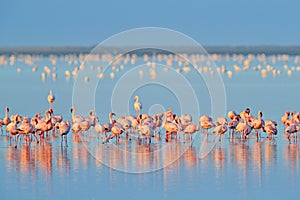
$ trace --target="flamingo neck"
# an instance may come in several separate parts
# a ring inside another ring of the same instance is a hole
[[[165,113],[164,118],[164,119],[162,123],[162,125],[164,128],[167,120],[167,115]]]
[[[6,109],[5,119],[6,118],[8,118],[8,109]]]
[[[110,124],[114,123],[113,122],[112,115],[110,113],[109,118]]]

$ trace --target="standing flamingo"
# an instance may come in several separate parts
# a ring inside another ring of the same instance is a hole
[[[52,108],[52,104],[53,104],[55,100],[55,96],[53,94],[51,89],[47,98],[48,101],[50,105],[50,108]]]
[[[134,104],[134,109],[136,110],[137,116],[138,116],[141,109],[142,109],[142,105],[139,101],[139,97],[137,96],[135,96],[134,99],[135,103]]]
[[[6,105],[6,113],[4,118],[3,119],[3,123],[6,127],[11,121],[9,117],[9,109]]]
[[[17,126],[18,122],[16,121],[14,121],[10,123],[6,126],[6,132],[9,133],[10,133],[9,140],[10,138],[10,144],[13,139],[15,142],[15,148],[17,148],[18,140],[18,128]]]
[[[67,134],[69,133],[70,129],[70,122],[68,119],[65,123],[64,121],[56,124],[56,128],[58,129],[61,136],[61,147],[63,143],[63,140],[65,140],[65,144],[67,148],[68,147],[67,140]]]
[[[258,111],[258,118],[253,120],[251,123],[251,124],[253,127],[254,128],[257,139],[257,141],[258,141],[260,137],[259,130],[260,129],[264,126],[264,120],[262,118],[262,111]]]
[[[221,141],[222,134],[223,136],[227,130],[227,126],[224,124],[220,124],[218,125],[213,129],[212,133],[218,135],[219,135],[219,141]]]
[[[208,134],[208,130],[214,127],[215,127],[215,125],[212,121],[212,118],[207,116],[201,116],[199,120],[200,126],[201,124],[202,129],[206,130],[207,135]]]
[[[235,130],[237,126],[239,123],[239,117],[238,116],[234,116],[231,122],[228,123],[228,128],[232,131],[230,133],[230,137],[232,137],[233,139],[235,131]]]

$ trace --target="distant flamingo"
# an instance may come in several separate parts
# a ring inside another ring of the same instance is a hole
[[[139,101],[139,97],[137,96],[135,96],[134,99],[135,103],[134,104],[134,109],[136,110],[137,116],[138,116],[141,109],[142,109],[142,105]]]
[[[47,98],[48,101],[50,105],[50,108],[52,108],[52,105],[55,100],[55,96],[53,94],[51,89]]]

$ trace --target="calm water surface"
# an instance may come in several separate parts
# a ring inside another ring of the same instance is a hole
[[[118,147],[113,143],[102,145],[93,132],[86,141],[74,140],[71,134],[68,135],[68,147],[61,147],[59,137],[52,136],[37,144],[33,143],[29,146],[23,144],[16,149],[8,144],[8,136],[4,134],[0,136],[0,194],[3,199],[38,199],[51,198],[84,199],[115,198],[148,199],[158,198],[193,199],[206,198],[259,199],[266,198],[270,199],[297,198],[300,184],[300,166],[299,143],[295,142],[289,144],[282,135],[283,128],[280,122],[281,117],[286,109],[299,111],[300,97],[297,93],[300,85],[300,73],[295,71],[290,78],[284,73],[274,79],[271,75],[263,80],[258,71],[234,73],[231,79],[223,75],[227,98],[227,110],[235,110],[239,111],[247,107],[251,108],[255,117],[258,110],[262,109],[264,113],[264,119],[272,119],[279,122],[279,133],[274,143],[263,137],[259,143],[253,137],[246,142],[242,142],[237,139],[232,141],[226,136],[215,147],[207,157],[199,160],[199,150],[201,142],[206,139],[204,135],[198,133],[191,147],[183,142],[173,142],[166,144],[162,141],[154,141],[151,147],[137,145],[136,141],[128,142],[122,142]],[[37,112],[42,112],[48,108],[47,96],[50,89],[54,91],[57,99],[54,106],[55,113],[63,115],[65,119],[70,119],[70,109],[72,102],[73,79],[65,80],[64,71],[70,67],[61,61],[57,65],[58,78],[55,82],[49,77],[43,82],[40,75],[43,65],[49,64],[48,59],[41,59],[39,65],[41,66],[36,73],[31,72],[31,68],[21,63],[17,63],[13,66],[2,66],[0,70],[0,88],[1,92],[0,103],[0,115],[4,117],[4,108],[7,104],[10,108],[10,114],[19,113],[23,115],[33,116]],[[142,156],[135,158],[133,165],[138,168],[148,166],[157,165],[165,159],[171,159],[174,152],[180,152],[181,147],[186,148],[185,154],[164,168],[150,173],[125,173],[114,169],[133,162],[130,158],[124,157],[124,149],[132,151],[143,152]],[[152,104],[150,95],[140,89],[139,94],[145,107]],[[97,112],[102,122],[106,122],[109,108],[99,106]],[[205,101],[202,106],[201,114],[209,114],[210,110],[205,108]],[[207,144],[213,145],[213,137],[209,136]],[[168,147],[161,151],[154,151],[164,145]],[[21,73],[17,73],[16,67],[22,67]],[[146,155],[150,152],[158,152],[151,156]],[[109,160],[110,167],[102,160]],[[96,98],[101,99],[101,94],[96,94]],[[166,105],[175,108],[176,101],[172,105]],[[224,59],[219,63],[227,63]],[[280,63],[276,67],[283,67]],[[205,86],[198,85],[200,89]]]

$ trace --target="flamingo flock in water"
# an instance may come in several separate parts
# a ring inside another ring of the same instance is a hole
[[[142,106],[138,96],[134,96],[134,104],[133,106],[136,111],[137,115],[121,116],[115,120],[116,114],[112,112],[109,113],[107,123],[101,123],[94,110],[90,111],[89,116],[76,115],[76,107],[70,108],[71,114],[71,120],[63,120],[62,116],[54,114],[52,106],[55,100],[54,93],[50,90],[48,97],[50,108],[45,111],[45,115],[38,113],[33,117],[23,116],[16,114],[10,115],[8,106],[5,109],[5,117],[0,120],[0,127],[3,135],[4,134],[2,128],[5,127],[5,131],[9,134],[9,143],[17,148],[18,144],[22,142],[28,144],[34,141],[39,142],[52,134],[59,134],[61,137],[61,145],[68,146],[67,141],[67,136],[71,130],[75,138],[82,136],[87,136],[93,131],[98,135],[98,139],[104,144],[109,142],[114,139],[118,144],[122,135],[129,141],[137,139],[140,144],[150,145],[153,138],[160,140],[163,136],[166,143],[172,140],[177,140],[181,138],[186,141],[192,141],[193,134],[201,130],[207,137],[210,133],[217,136],[220,142],[225,133],[229,131],[229,138],[239,138],[243,141],[246,141],[252,133],[258,142],[261,138],[261,133],[264,132],[270,140],[274,140],[274,136],[278,134],[277,126],[277,122],[270,120],[263,120],[263,112],[259,110],[256,118],[251,114],[249,108],[244,109],[242,112],[228,111],[227,118],[223,117],[219,117],[214,121],[211,117],[204,115],[199,118],[199,123],[193,122],[192,116],[188,114],[184,114],[177,116],[170,107],[166,112],[152,116],[142,113],[141,114]],[[285,127],[284,134],[290,142],[293,139],[297,141],[300,121],[300,113],[286,111],[281,120]]]

